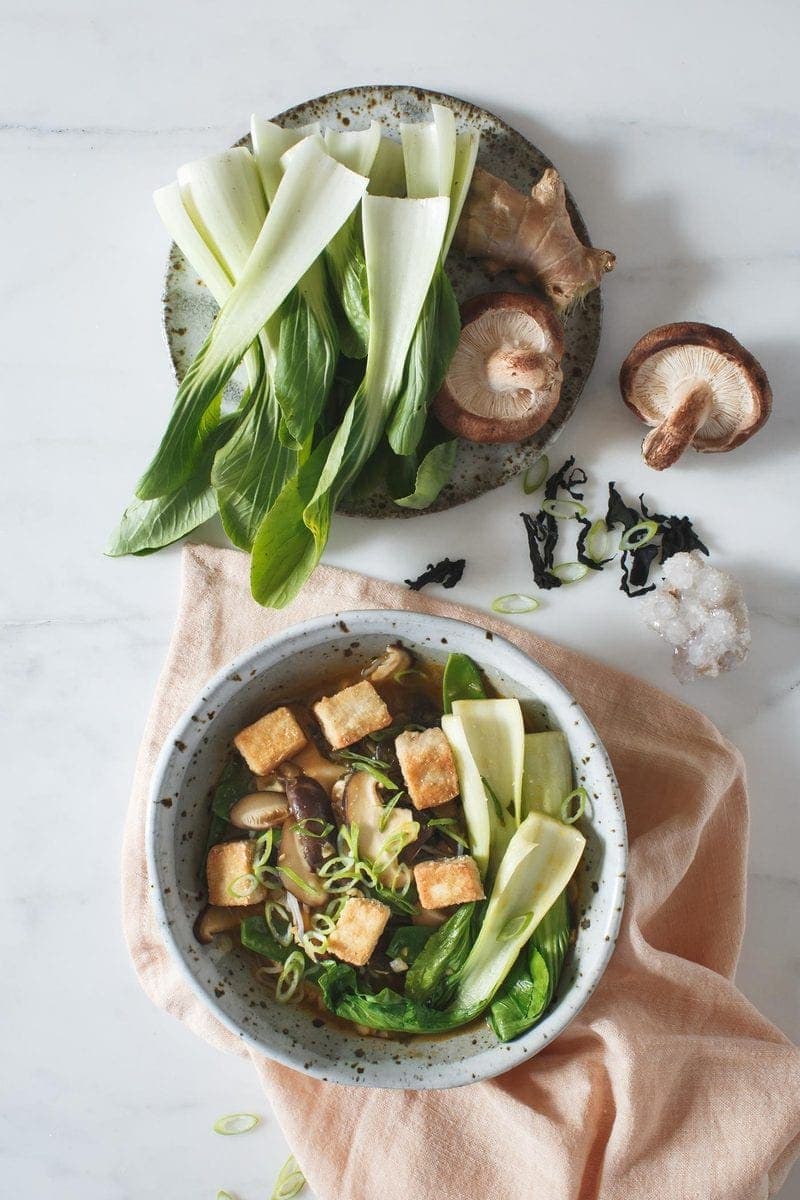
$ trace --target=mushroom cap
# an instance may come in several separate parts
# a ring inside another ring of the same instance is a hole
[[[714,396],[712,410],[691,438],[691,444],[700,452],[728,451],[745,442],[765,423],[771,411],[772,393],[766,374],[757,360],[728,332],[720,328],[697,322],[678,322],[654,328],[639,339],[626,358],[620,370],[620,387],[623,400],[640,419],[650,426],[657,426],[668,416],[682,396],[686,396],[693,387],[706,386]]]
[[[433,403],[433,411],[443,426],[457,435],[475,442],[500,444],[523,440],[542,428],[559,402],[562,376],[559,364],[564,350],[563,330],[559,319],[546,302],[532,295],[516,293],[483,293],[461,305],[462,331],[442,388]]]

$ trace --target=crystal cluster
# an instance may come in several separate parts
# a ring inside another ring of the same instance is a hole
[[[662,569],[663,579],[657,589],[642,598],[641,607],[645,622],[673,647],[673,672],[683,683],[702,676],[715,677],[724,671],[729,670],[746,658],[751,641],[748,613],[740,584],[728,573],[712,566],[697,550],[690,553],[678,553],[667,560]]]

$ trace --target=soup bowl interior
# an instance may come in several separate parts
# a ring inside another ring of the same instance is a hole
[[[563,1030],[597,985],[613,949],[622,910],[627,853],[624,814],[616,781],[603,745],[580,707],[551,675],[507,641],[468,623],[411,613],[379,610],[338,614],[306,622],[250,650],[214,678],[169,735],[154,772],[148,815],[147,844],[151,895],[162,934],[187,983],[227,1028],[263,1055],[323,1079],[348,1084],[419,1089],[457,1086],[498,1074],[538,1052]],[[193,935],[193,925],[204,904],[204,853],[210,817],[210,797],[236,733],[271,708],[313,690],[318,682],[381,654],[388,642],[399,640],[427,660],[442,663],[454,650],[472,656],[498,694],[520,699],[531,728],[563,730],[569,742],[577,782],[586,787],[590,800],[579,826],[588,841],[577,875],[577,938],[567,957],[554,1003],[540,1024],[514,1042],[501,1045],[482,1021],[443,1037],[400,1039],[367,1036],[306,1006],[278,1005],[254,978],[252,962],[224,945],[201,946]]]

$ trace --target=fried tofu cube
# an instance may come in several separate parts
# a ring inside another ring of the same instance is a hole
[[[234,743],[254,775],[268,776],[283,762],[302,749],[307,744],[307,736],[288,707],[281,707],[269,713],[237,734],[234,739]]]
[[[255,840],[241,840],[217,844],[209,850],[206,867],[209,901],[211,905],[228,907],[253,905],[265,901],[267,897],[267,889],[256,881],[253,875],[253,865],[256,847]]]
[[[434,727],[420,732],[408,731],[401,734],[396,738],[395,747],[402,774],[412,802],[417,809],[423,810],[444,805],[458,795],[459,783],[455,762],[448,740],[440,728]]]
[[[421,906],[425,909],[436,909],[484,899],[485,895],[476,863],[470,856],[464,855],[452,858],[420,863],[413,869]]]
[[[375,731],[391,725],[392,717],[386,705],[372,684],[365,680],[346,688],[332,696],[324,698],[313,705],[313,710],[330,745],[335,749],[343,749]]]
[[[346,901],[335,927],[328,940],[328,950],[339,959],[355,966],[363,966],[368,962],[377,945],[391,914],[389,907],[376,900],[362,897],[351,897]]]

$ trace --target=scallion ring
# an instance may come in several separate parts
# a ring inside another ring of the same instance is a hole
[[[277,942],[283,946],[287,946],[291,943],[293,935],[292,923],[287,908],[276,901],[267,901],[265,905],[264,916],[268,929]],[[281,924],[285,928],[280,928]]]
[[[226,1190],[222,1189],[217,1192],[216,1200],[235,1200],[235,1197],[230,1193]]]
[[[260,1124],[260,1116],[250,1113],[236,1113],[222,1116],[213,1124],[213,1131],[219,1134],[227,1136],[236,1135],[250,1132]]]
[[[332,833],[334,826],[330,823],[325,822],[322,818],[310,817],[301,820],[291,826],[292,830],[308,837],[321,839],[326,838]]]
[[[378,827],[379,832],[384,832],[392,812],[399,800],[405,796],[405,792],[397,791],[394,795],[390,797],[385,806],[379,820]]]
[[[531,596],[518,593],[512,593],[498,597],[492,601],[491,608],[494,612],[505,614],[520,614],[535,611],[539,606],[539,600]]]
[[[396,672],[392,677],[395,682],[400,683],[405,679],[409,677],[418,677],[423,679],[427,679],[427,675],[425,671],[418,668],[408,668]]]
[[[570,584],[584,578],[588,574],[589,569],[586,565],[576,562],[565,562],[557,564],[550,568],[550,572],[562,581],[562,584]]]
[[[573,519],[578,516],[585,516],[588,510],[585,505],[575,500],[545,499],[542,504],[542,511],[555,518],[561,520]]]
[[[512,940],[519,936],[525,929],[527,924],[533,919],[533,912],[528,912],[511,919],[504,925],[497,936],[499,941],[507,941]]]
[[[606,522],[603,518],[599,518],[591,526],[586,535],[585,546],[586,555],[595,563],[600,563],[609,557],[609,531]]]
[[[585,811],[588,800],[588,793],[584,787],[577,787],[562,801],[560,812],[562,823],[573,824],[579,820]]]
[[[625,531],[620,539],[619,548],[621,552],[638,549],[652,541],[659,531],[660,527],[656,521],[650,520],[642,520]]]
[[[308,883],[301,878],[295,871],[285,866],[279,866],[279,870],[280,876],[286,878],[296,886],[303,893],[308,894],[313,891],[309,887]]]
[[[228,886],[227,891],[230,896],[237,899],[243,899],[251,895],[257,890],[260,885],[259,881],[255,874],[251,873],[247,873],[235,878]]]
[[[278,977],[276,987],[276,1000],[280,1003],[286,1004],[296,993],[302,981],[305,970],[305,957],[300,950],[295,950],[288,956]]]
[[[303,1190],[306,1182],[305,1178],[301,1171],[295,1158],[291,1154],[280,1171],[270,1200],[291,1200]]]
[[[543,455],[533,464],[527,468],[523,477],[523,490],[526,495],[532,494],[539,490],[546,480],[549,473],[549,460],[547,455]]]

